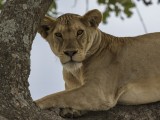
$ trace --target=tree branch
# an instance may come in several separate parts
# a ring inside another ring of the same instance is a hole
[[[5,118],[0,115],[0,120],[9,120]]]
[[[89,9],[89,0],[86,0],[86,13]]]
[[[152,1],[151,0],[149,1],[143,0],[143,3],[147,6],[151,5],[152,3]]]
[[[143,27],[145,33],[149,33],[147,31],[147,29],[142,16],[137,5],[136,6],[136,1],[135,3],[135,8],[141,23]]]
[[[77,4],[77,0],[74,0],[74,3],[72,7],[75,7]]]

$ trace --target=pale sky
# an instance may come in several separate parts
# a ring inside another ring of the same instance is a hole
[[[31,71],[29,79],[30,86],[29,88],[31,92],[32,97],[34,100],[42,97],[59,91],[64,90],[64,83],[62,73],[62,67],[60,63],[58,58],[52,53],[47,42],[43,39],[41,37],[38,33],[32,45],[31,58]],[[119,18],[116,18],[114,14],[112,14],[108,21],[108,24],[100,24],[99,28],[103,31],[110,34],[117,36],[134,36],[142,34],[144,34],[144,30],[137,14],[135,9],[133,9],[134,15],[129,19],[125,19],[124,21]],[[151,1],[155,1],[154,4],[148,7],[144,6],[141,1],[137,3],[139,9],[141,13],[147,28],[148,32],[160,32],[160,3],[158,6],[157,4],[157,0],[153,0]],[[74,13],[82,15],[86,13],[86,7],[85,0],[78,0],[78,1],[75,7],[73,7],[74,3],[74,0],[58,0],[58,9],[57,11],[61,13]],[[103,12],[104,8],[104,6],[100,6],[95,2],[98,0],[90,0],[89,3],[89,10],[94,9],[98,9]]]

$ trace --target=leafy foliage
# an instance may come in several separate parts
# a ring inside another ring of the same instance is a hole
[[[101,5],[101,4],[105,5],[106,8],[104,12],[103,13],[103,22],[106,23],[107,21],[107,17],[108,19],[111,13],[115,13],[116,16],[122,18],[120,19],[124,19],[124,15],[128,17],[131,17],[133,13],[131,9],[135,7],[135,4],[130,0],[117,0],[119,1],[115,0],[100,0],[96,1]]]
[[[111,14],[113,13],[118,17],[123,20],[125,17],[129,18],[131,17],[133,13],[132,10],[135,6],[135,2],[134,4],[133,0],[97,0],[97,3],[100,5],[104,5],[105,7],[105,11],[103,13],[103,22],[106,23],[107,23],[107,21]],[[49,15],[56,16],[58,14],[56,10],[57,10],[57,5],[56,0],[53,0],[53,1],[49,9],[47,14]],[[141,1],[145,4],[144,5],[148,6],[152,4],[152,0],[138,0],[136,1]],[[6,0],[0,0],[0,10],[2,9],[3,5],[4,4]],[[156,0],[158,1],[159,4],[160,2],[160,0]],[[74,0],[76,1],[78,0]]]
[[[57,14],[58,14],[56,10],[57,10],[57,5],[55,0],[53,0],[52,4],[51,4],[47,13],[48,16],[55,16],[55,18]]]

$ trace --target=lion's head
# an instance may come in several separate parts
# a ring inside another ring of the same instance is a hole
[[[44,38],[47,40],[51,48],[55,55],[59,57],[62,64],[64,68],[70,71],[70,70],[74,70],[80,68],[82,65],[82,61],[84,61],[86,57],[90,55],[96,48],[92,45],[95,44],[95,45],[99,43],[100,36],[100,32],[97,28],[99,24],[101,21],[102,17],[101,13],[97,10],[92,10],[88,12],[83,16],[78,15],[74,14],[65,14],[59,17],[55,20],[49,17],[45,17],[40,26],[38,30],[38,31],[42,36]]]

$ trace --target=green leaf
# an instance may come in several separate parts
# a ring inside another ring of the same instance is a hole
[[[106,0],[98,0],[98,3],[101,4],[106,4]]]
[[[132,11],[128,9],[124,9],[124,12],[128,18],[132,16],[133,12]]]
[[[133,12],[130,10],[135,7],[135,4],[130,0],[126,0],[122,2],[122,6],[124,7],[124,12],[123,10],[124,13],[128,18],[132,16]]]
[[[135,3],[131,2],[133,1],[128,0],[124,2],[122,2],[122,6],[124,6],[126,8],[131,8],[135,7]]]
[[[117,0],[109,0],[108,4],[113,4],[114,6],[117,2]]]
[[[106,9],[104,13],[103,11],[103,23],[107,23],[107,20],[110,15],[110,11]]]
[[[56,0],[53,0],[52,4],[50,5],[49,10],[56,9],[57,9],[57,5],[55,1]]]
[[[115,13],[117,17],[121,11],[121,9],[117,6],[115,6]]]
[[[110,6],[108,6],[108,10],[110,11],[114,11],[114,9]]]

